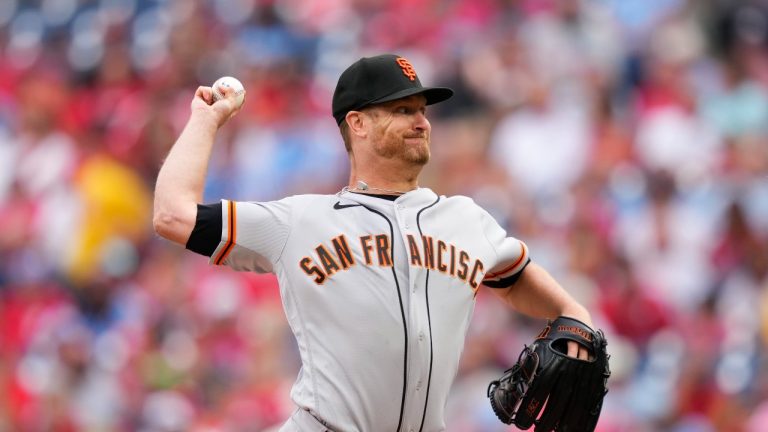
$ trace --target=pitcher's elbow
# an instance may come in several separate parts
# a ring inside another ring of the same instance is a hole
[[[185,246],[196,224],[197,204],[193,201],[182,201],[170,203],[161,202],[156,201],[153,216],[153,229],[159,236]]]
[[[181,242],[179,236],[181,221],[171,213],[166,211],[156,211],[153,216],[153,228],[156,234],[164,238],[172,241]]]
[[[153,215],[153,228],[155,233],[162,237],[166,237],[166,233],[169,231],[173,221],[173,217],[169,214],[165,212],[160,212],[156,211]]]

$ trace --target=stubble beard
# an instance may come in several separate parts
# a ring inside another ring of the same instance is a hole
[[[429,134],[425,132],[423,135],[423,142],[417,145],[405,143],[406,137],[401,135],[387,134],[380,131],[374,139],[375,144],[374,149],[378,156],[388,159],[393,159],[398,158],[409,164],[421,166],[426,165],[430,158],[430,141]]]

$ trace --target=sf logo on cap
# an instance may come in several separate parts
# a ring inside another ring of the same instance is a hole
[[[416,72],[414,68],[410,62],[406,59],[402,57],[399,57],[395,60],[402,70],[405,76],[408,77],[413,82],[416,78]]]

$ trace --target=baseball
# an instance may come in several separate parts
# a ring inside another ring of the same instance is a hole
[[[233,77],[229,76],[225,76],[218,79],[212,84],[214,102],[224,97],[219,88],[220,87],[228,87],[232,88],[235,92],[236,100],[238,107],[242,105],[244,101],[245,90],[243,84],[237,79]]]

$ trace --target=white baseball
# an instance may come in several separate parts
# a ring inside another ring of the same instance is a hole
[[[214,102],[219,100],[223,98],[224,96],[219,89],[219,87],[229,87],[234,90],[238,107],[242,105],[244,101],[245,90],[243,84],[237,79],[233,77],[229,76],[225,76],[220,78],[216,80],[212,86],[213,92],[213,96]]]

